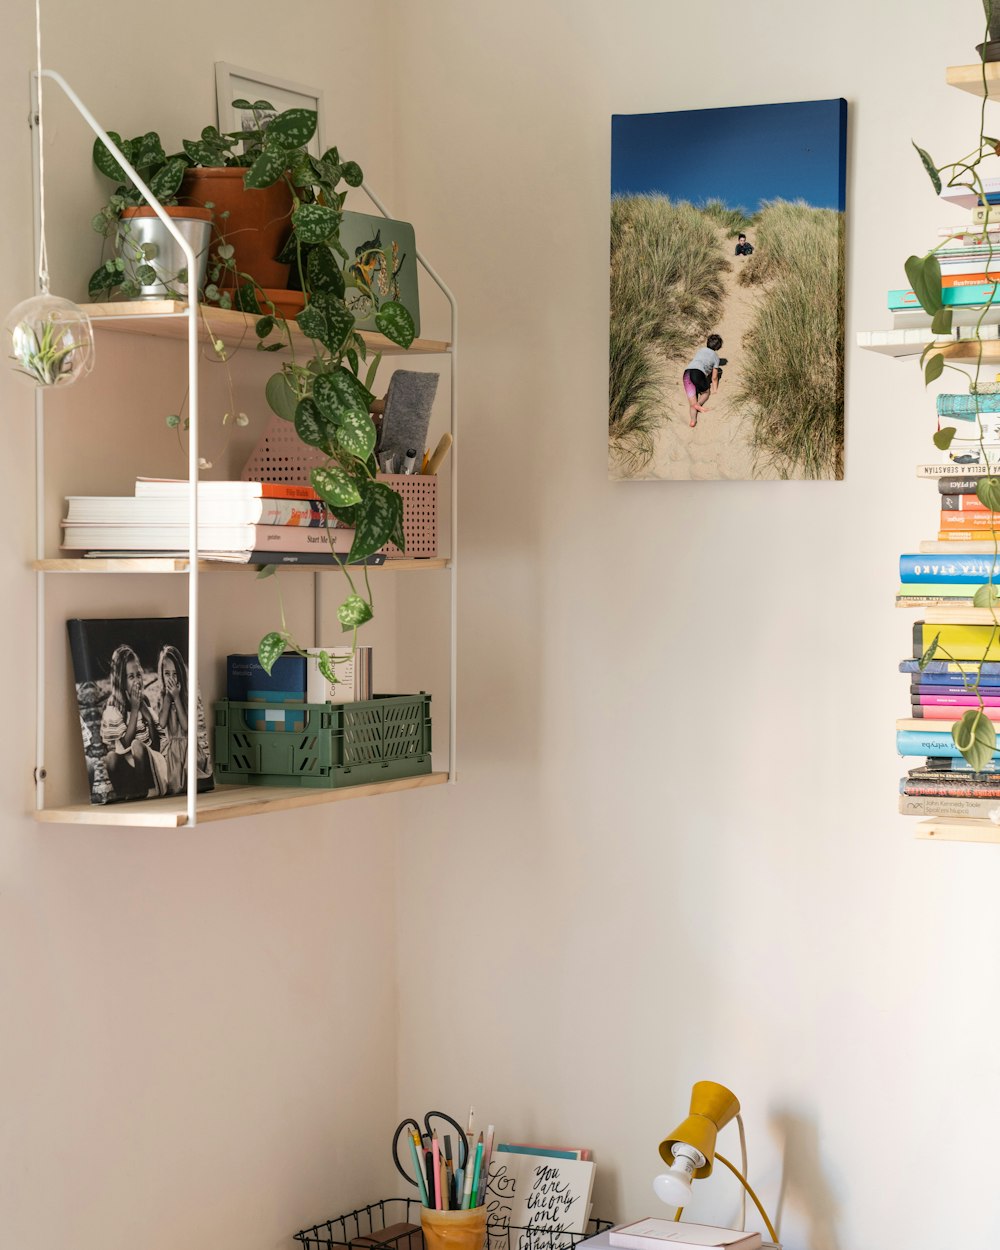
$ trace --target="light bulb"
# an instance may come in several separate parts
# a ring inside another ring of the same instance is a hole
[[[45,294],[33,297],[17,305],[6,317],[5,329],[10,344],[9,359],[16,374],[30,384],[43,387],[64,387],[88,375],[93,366],[95,348],[92,326],[89,318],[78,305],[68,300]]]
[[[654,1193],[664,1202],[675,1207],[685,1207],[691,1199],[691,1179],[696,1169],[704,1166],[706,1162],[705,1156],[695,1148],[684,1143],[676,1143],[672,1148],[674,1160],[669,1170],[655,1178],[653,1182]]]

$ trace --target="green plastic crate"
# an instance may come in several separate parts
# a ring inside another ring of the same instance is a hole
[[[416,695],[382,695],[366,701],[318,704],[291,702],[268,704],[222,700],[214,704],[215,776],[219,783],[328,788],[372,783],[425,774],[431,772],[431,695],[422,692]]]

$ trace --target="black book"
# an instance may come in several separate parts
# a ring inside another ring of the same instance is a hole
[[[187,793],[187,762],[188,618],[71,619],[67,622],[86,765],[92,803],[103,804]],[[198,791],[214,788],[207,727],[200,695],[198,702]]]
[[[976,494],[978,483],[982,480],[982,476],[968,477],[956,476],[952,477],[945,477],[938,480],[938,490],[943,495]],[[947,504],[942,503],[942,508],[948,508]]]
[[[272,550],[259,550],[251,552],[248,563],[252,565],[300,565],[304,564],[337,566],[346,563],[346,557],[341,557],[327,550],[292,552]],[[352,561],[351,565],[359,565],[379,566],[387,561],[384,553],[378,552],[369,556],[364,560]]]

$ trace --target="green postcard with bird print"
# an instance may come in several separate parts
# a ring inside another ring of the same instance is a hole
[[[357,329],[376,331],[375,315],[382,304],[395,300],[403,304],[413,317],[416,336],[420,334],[416,247],[412,224],[374,215],[344,211],[339,240],[348,254],[344,267],[347,307],[355,314]]]

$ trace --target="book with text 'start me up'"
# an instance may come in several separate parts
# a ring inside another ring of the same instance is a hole
[[[188,745],[188,621],[187,617],[110,619],[71,619],[67,623],[91,803],[104,804],[186,793]],[[204,791],[214,788],[207,727],[199,695],[197,726],[197,790]]]
[[[630,1250],[653,1250],[660,1246],[688,1250],[693,1247],[702,1248],[718,1248],[726,1250],[758,1250],[762,1243],[760,1233],[653,1218],[649,1218],[611,1230],[608,1234],[610,1245]]]
[[[199,498],[290,498],[304,500],[319,500],[319,494],[308,484],[272,482],[261,482],[249,480],[199,480],[198,485]],[[190,482],[186,479],[171,479],[147,477],[138,477],[135,486],[135,496],[140,497],[159,497],[186,496],[190,488]]]

